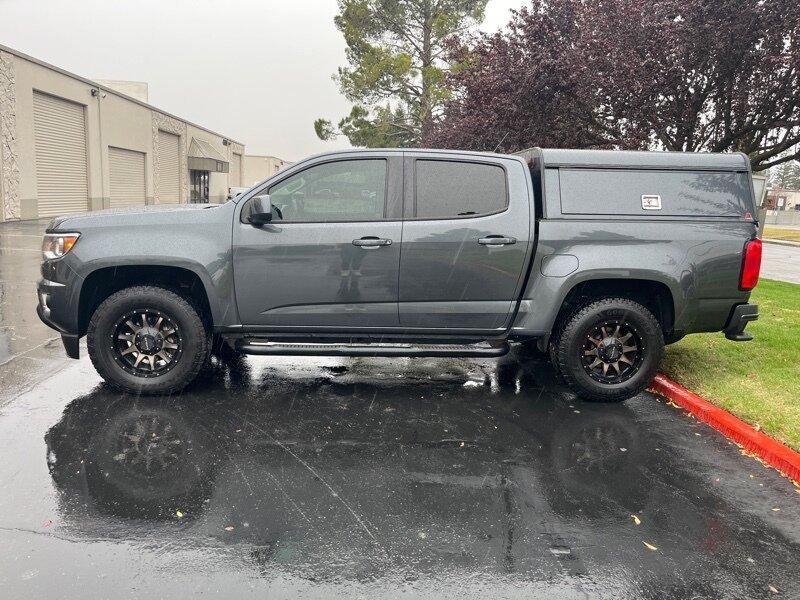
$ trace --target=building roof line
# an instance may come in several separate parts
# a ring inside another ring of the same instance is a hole
[[[272,158],[286,162],[290,162],[280,157],[273,155],[268,155],[254,154],[246,153],[245,155],[249,157],[260,158]]]
[[[7,46],[0,44],[0,50],[59,73],[97,88],[121,98],[185,123],[206,132],[226,139],[233,143],[244,146],[245,144],[234,139],[228,136],[199,125],[179,116],[175,115],[148,103],[144,102],[101,84],[93,80],[76,74]]]
[[[107,81],[119,83],[126,83],[143,84],[149,86],[149,82],[145,81],[135,80],[123,80],[103,77],[98,79],[98,81]]]

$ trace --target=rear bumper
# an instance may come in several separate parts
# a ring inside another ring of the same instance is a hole
[[[741,304],[734,307],[728,322],[724,330],[723,330],[726,338],[733,341],[749,341],[753,339],[752,335],[745,332],[745,328],[749,322],[757,320],[759,316],[758,311],[758,306],[754,304]]]

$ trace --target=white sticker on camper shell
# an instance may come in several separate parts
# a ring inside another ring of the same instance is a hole
[[[661,210],[662,208],[661,199],[660,195],[642,195],[641,198],[642,208],[646,210]]]

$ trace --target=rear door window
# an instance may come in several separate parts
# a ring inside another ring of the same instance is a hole
[[[417,160],[415,164],[415,192],[414,217],[418,219],[440,219],[469,218],[501,212],[508,207],[508,199],[505,169],[496,165],[459,161],[435,160]]]

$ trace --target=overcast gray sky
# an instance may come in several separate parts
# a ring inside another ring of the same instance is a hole
[[[245,143],[248,153],[276,155],[293,161],[313,153],[348,146],[346,139],[322,143],[313,132],[313,119],[323,116],[335,121],[349,111],[349,106],[330,77],[344,61],[344,41],[332,22],[338,4],[333,0],[0,0],[0,43],[88,78],[148,81],[151,104]],[[493,30],[507,23],[510,9],[522,5],[525,0],[489,0],[484,30]]]

